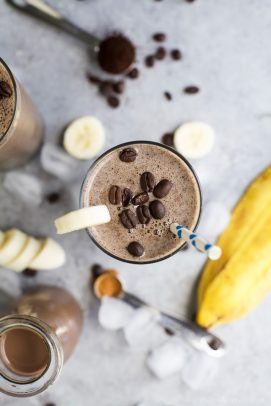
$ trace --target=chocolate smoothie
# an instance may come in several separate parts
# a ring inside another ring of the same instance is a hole
[[[0,59],[0,170],[8,170],[26,163],[38,149],[41,143],[43,129],[40,116],[30,99],[20,84],[13,76],[6,64]]]
[[[170,231],[169,227],[172,222],[177,222],[193,230],[196,226],[200,216],[201,200],[200,188],[194,173],[187,162],[173,150],[156,143],[139,142],[119,146],[109,151],[97,160],[89,172],[82,187],[81,202],[82,207],[104,204],[109,208],[111,219],[109,223],[89,228],[88,232],[93,240],[107,253],[121,260],[136,263],[143,263],[154,262],[166,258],[180,249],[185,241],[176,238]],[[128,148],[136,153],[126,154],[122,152]],[[129,191],[123,189],[130,189],[133,199],[129,195]],[[153,176],[149,175],[145,176],[145,172],[150,172]],[[127,212],[123,214],[126,210],[130,210],[127,218]],[[144,173],[145,179],[141,180]],[[158,184],[160,185],[152,190]]]

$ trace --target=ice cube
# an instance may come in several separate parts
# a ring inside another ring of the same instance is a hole
[[[126,340],[129,345],[138,345],[145,341],[154,329],[159,318],[159,312],[151,307],[143,307],[136,310],[131,318],[124,328],[124,335]]]
[[[217,373],[220,359],[212,357],[204,352],[193,349],[186,361],[184,366],[182,370],[182,379],[191,389],[196,390],[200,389],[206,386],[212,382]]]
[[[41,153],[41,164],[44,170],[53,175],[64,181],[72,180],[75,179],[78,174],[79,162],[75,159],[67,154],[64,150],[56,145],[48,143],[43,146]]]
[[[98,316],[99,324],[106,329],[111,330],[117,330],[124,327],[129,321],[132,316],[134,311],[132,307],[127,304],[116,298],[107,297],[102,298]]]
[[[223,203],[215,201],[209,201],[203,206],[201,220],[198,229],[199,234],[202,234],[203,237],[213,240],[217,238],[226,227],[230,221],[231,213]]]
[[[24,173],[21,171],[11,171],[6,174],[3,184],[5,189],[17,199],[28,205],[35,206],[40,205],[43,199],[44,189],[43,184],[41,180],[35,176],[30,174]]]
[[[162,345],[150,351],[147,357],[146,362],[148,367],[156,377],[160,379],[164,379],[178,372],[183,368],[187,354],[186,353],[186,348],[183,344],[182,340],[172,337],[166,342]]]

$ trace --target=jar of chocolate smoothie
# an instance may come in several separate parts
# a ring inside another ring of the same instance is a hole
[[[0,170],[7,170],[25,164],[38,150],[43,138],[43,127],[41,118],[36,108],[19,82],[15,78],[5,62],[0,57]]]
[[[83,322],[83,315],[80,306],[70,293],[61,288],[49,286],[42,286],[25,292],[12,306],[11,315],[0,319],[0,391],[11,396],[24,397],[35,395],[43,391],[56,380],[62,368],[63,364],[69,357],[73,351],[81,334]]]

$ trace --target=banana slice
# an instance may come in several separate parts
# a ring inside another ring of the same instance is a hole
[[[48,270],[57,268],[63,265],[66,260],[66,256],[65,252],[61,246],[57,242],[50,238],[41,241],[41,248],[39,252],[29,264],[29,268],[39,270]]]
[[[188,122],[184,124],[177,128],[174,134],[174,143],[176,150],[188,158],[193,159],[200,158],[204,156],[212,149],[214,142],[214,132],[213,128],[209,125],[203,122],[197,121],[192,122]]]
[[[104,144],[105,135],[103,127],[101,123],[97,118],[90,116],[84,116],[73,121],[67,128],[64,134],[64,146],[67,152],[75,158],[84,160],[89,159],[96,155],[100,151]]]
[[[79,230],[93,226],[108,223],[111,219],[110,214],[107,206],[103,205],[96,205],[98,206],[93,206],[80,209],[69,213],[55,220],[55,224],[58,234],[63,234]]]
[[[6,231],[4,240],[0,248],[0,265],[5,266],[6,266],[18,256],[23,250],[27,242],[27,240],[28,236],[24,233],[17,229],[11,229],[11,230]]]
[[[19,254],[17,257],[7,264],[8,268],[14,271],[21,272],[25,269],[29,267],[29,265],[31,262],[37,255],[41,249],[42,245],[42,242],[32,237],[28,237],[26,244],[23,249]]]

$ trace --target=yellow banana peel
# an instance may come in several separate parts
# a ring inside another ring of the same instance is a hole
[[[271,288],[271,167],[268,167],[249,187],[234,210],[231,221],[217,243],[222,249],[223,253],[221,258],[217,261],[208,261],[203,272],[200,282],[198,291],[199,309],[197,315],[197,322],[204,327],[213,327],[240,318],[262,301]]]

